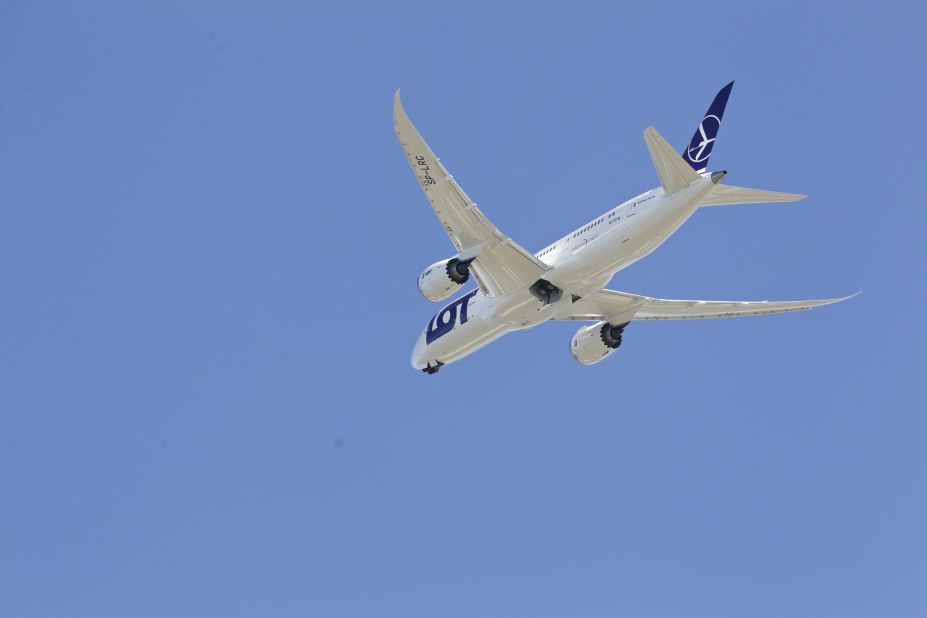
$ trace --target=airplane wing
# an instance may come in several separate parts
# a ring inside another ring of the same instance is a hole
[[[402,107],[399,91],[394,96],[393,113],[396,133],[412,168],[442,225],[459,252],[479,251],[471,269],[484,293],[499,295],[534,284],[549,267],[502,233],[487,219],[444,167],[416,129]]]
[[[673,300],[659,299],[604,289],[574,302],[572,315],[565,319],[580,320],[603,320],[615,323],[624,323],[632,320],[668,320],[734,317],[800,311],[849,299],[857,294],[840,298],[817,300],[783,301],[725,301]]]

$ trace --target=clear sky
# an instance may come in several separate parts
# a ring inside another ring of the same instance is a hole
[[[921,3],[468,3],[464,10],[441,3],[195,2],[5,2],[0,12],[0,617],[240,617],[921,617],[927,614],[927,487],[925,372],[925,16]],[[829,297],[865,290],[853,301],[804,313],[759,318],[630,324],[621,350],[598,366],[579,367],[567,350],[577,323],[554,323],[508,337],[431,377],[410,369],[410,348],[437,307],[418,296],[415,279],[424,267],[453,253],[392,133],[391,97],[401,87],[407,111],[463,187],[502,230],[533,251],[658,182],[640,133],[651,123],[681,149],[719,87],[737,79],[711,161],[731,184],[810,194],[799,204],[718,207],[699,212],[656,253],[613,278],[611,288],[661,297],[758,300]]]

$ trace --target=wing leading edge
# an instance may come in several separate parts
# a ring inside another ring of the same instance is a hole
[[[846,300],[858,294],[832,299],[788,301],[717,301],[660,299],[603,289],[583,298],[576,302],[571,316],[566,319],[581,320],[602,320],[620,324],[632,320],[669,320],[719,318],[772,314],[805,310]]]
[[[501,232],[486,218],[442,164],[415,127],[404,110],[398,89],[394,97],[393,112],[396,132],[410,165],[442,225],[458,251],[465,252],[481,245],[471,268],[482,290],[490,295],[500,295],[533,284],[548,269],[546,265]]]

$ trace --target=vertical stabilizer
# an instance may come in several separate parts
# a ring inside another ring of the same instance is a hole
[[[688,147],[683,151],[682,155],[686,162],[698,173],[703,173],[707,168],[710,155],[720,127],[724,111],[734,83],[733,80],[719,91],[699,125]]]

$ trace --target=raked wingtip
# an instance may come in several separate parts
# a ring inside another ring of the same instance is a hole
[[[846,296],[832,299],[826,304],[832,304],[845,301],[854,298],[858,296],[863,292],[861,290]]]
[[[398,123],[400,117],[404,115],[404,110],[401,101],[400,95],[400,91],[401,90],[397,89],[394,94],[393,107],[393,115],[394,123]]]

